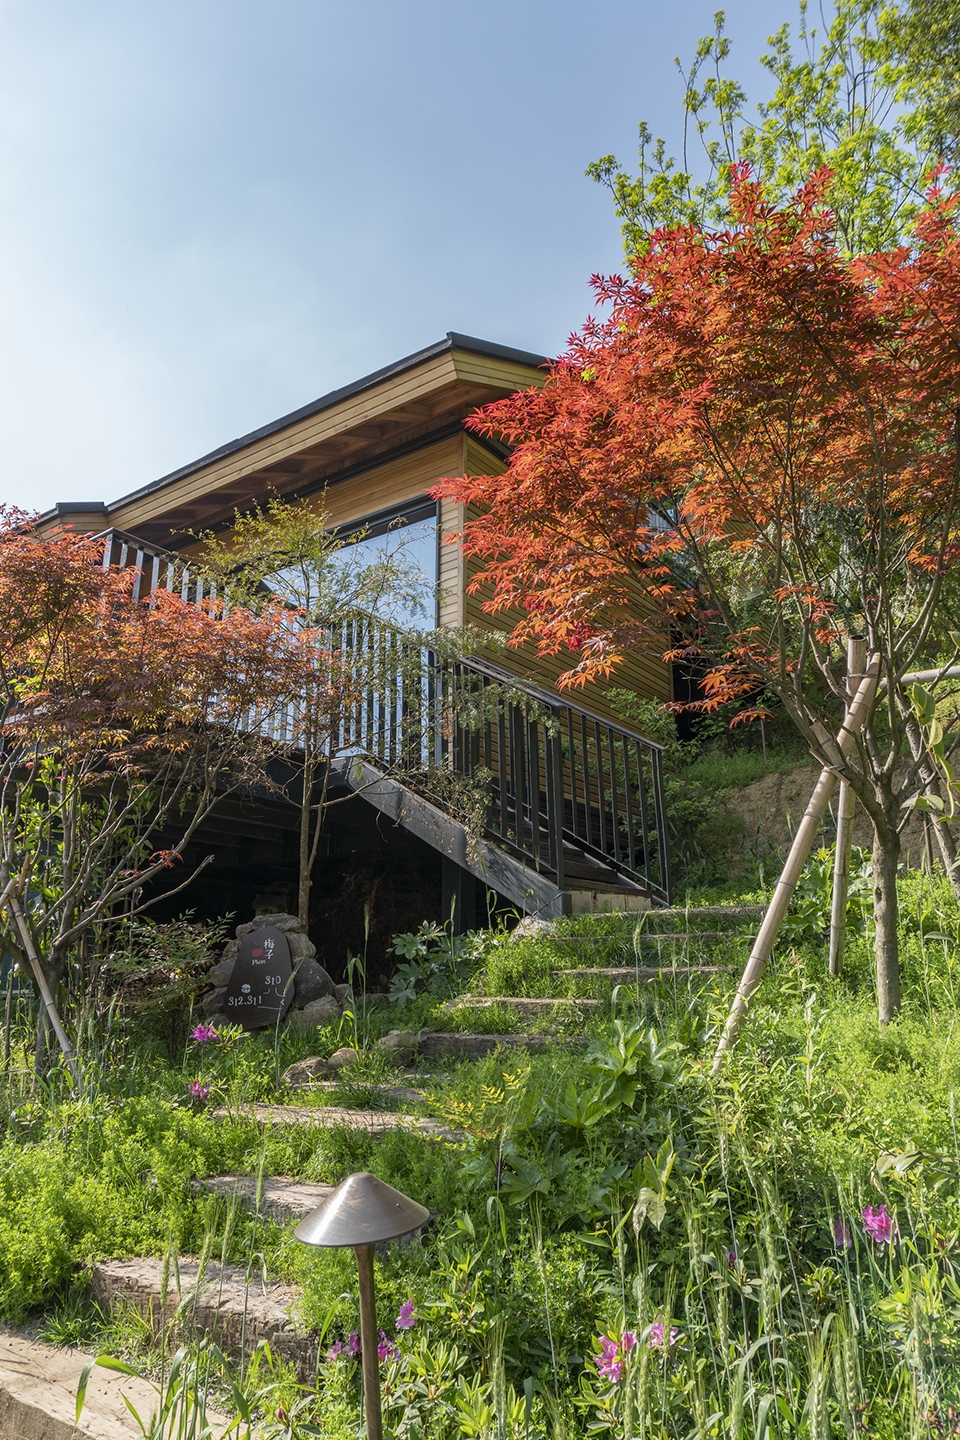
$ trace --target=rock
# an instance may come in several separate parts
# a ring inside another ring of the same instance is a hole
[[[347,1068],[357,1063],[359,1057],[357,1051],[352,1047],[340,1047],[329,1059],[327,1063],[330,1070],[335,1071]]]
[[[282,1080],[284,1084],[292,1088],[304,1088],[328,1076],[328,1064],[326,1060],[320,1057],[308,1057],[293,1064],[283,1073]]]
[[[352,988],[349,984],[345,983],[334,986],[336,998],[344,1009],[355,1009],[356,1002]]]
[[[325,997],[336,999],[336,988],[332,979],[322,966],[312,959],[304,958],[296,965],[295,974],[294,1005],[299,1009],[303,1009],[310,1003]]]
[[[290,933],[287,937],[291,960],[313,959],[316,955],[316,948],[307,935],[300,933]]]
[[[525,939],[537,938],[543,935],[552,933],[555,929],[555,922],[538,918],[533,916],[525,916],[509,934],[507,938],[509,943],[515,943]]]
[[[223,959],[208,973],[207,980],[216,987],[227,987],[236,962],[236,955]]]
[[[405,1064],[415,1056],[418,1046],[418,1042],[416,1032],[409,1030],[393,1030],[378,1041],[378,1048],[391,1059],[400,1064]]]
[[[298,917],[285,913],[258,916],[252,921],[241,924],[236,927],[236,936],[238,941],[251,932],[269,926],[273,926],[285,934],[302,934],[302,929]]]
[[[312,1002],[300,1010],[293,1009],[288,1012],[287,1021],[291,1028],[298,1030],[307,1030],[322,1025],[338,1022],[342,1016],[340,1006],[335,998],[327,996]]]
[[[218,1029],[229,1026],[235,1023],[225,1012],[217,1012],[208,1016],[207,1020],[207,1024],[213,1028]]]
[[[226,997],[226,987],[222,986],[207,994],[201,1001],[201,1009],[209,1016],[216,1012],[222,1011],[222,1007]]]

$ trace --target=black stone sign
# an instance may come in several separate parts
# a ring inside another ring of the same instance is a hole
[[[272,1026],[284,1015],[293,998],[292,965],[286,936],[274,926],[268,926],[244,936],[240,943],[239,952],[226,992],[223,1009],[230,1020],[250,1030]]]

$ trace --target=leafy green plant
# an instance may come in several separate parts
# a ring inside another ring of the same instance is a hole
[[[404,963],[397,965],[390,983],[390,999],[396,1003],[410,1002],[422,993],[440,998],[449,996],[470,976],[483,956],[487,939],[482,933],[471,933],[464,936],[453,935],[451,922],[443,926],[425,920],[416,932],[399,934],[394,937],[389,952],[404,957]]]

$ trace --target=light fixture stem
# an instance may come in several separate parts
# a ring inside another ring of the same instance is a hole
[[[378,1349],[379,1339],[377,1321],[373,1259],[375,1247],[373,1243],[354,1246],[358,1265],[365,1430],[367,1440],[383,1440]]]

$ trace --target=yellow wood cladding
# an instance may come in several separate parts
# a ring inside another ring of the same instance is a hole
[[[399,407],[428,400],[445,387],[459,384],[480,384],[506,391],[536,383],[538,373],[525,365],[455,350],[439,355],[357,394],[219,458],[170,483],[129,498],[129,502],[111,514],[112,525],[135,534],[139,525],[162,518],[168,511],[199,499],[280,461],[290,458]]]
[[[573,702],[593,711],[602,717],[615,721],[618,717],[607,698],[607,690],[612,687],[632,690],[643,696],[664,700],[673,699],[671,669],[658,655],[632,653],[607,682],[593,682],[584,687],[565,692]],[[548,689],[555,690],[560,676],[577,662],[572,652],[553,656],[538,656],[533,646],[523,645],[492,656],[495,663]],[[465,622],[489,629],[510,630],[520,615],[491,616],[482,611],[483,593],[465,595],[464,613]],[[506,466],[471,437],[466,436],[464,473],[473,475],[502,473]],[[476,561],[468,561],[465,566],[466,584],[479,567]]]

